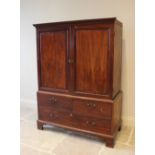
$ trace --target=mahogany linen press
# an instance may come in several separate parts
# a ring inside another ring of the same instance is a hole
[[[37,53],[38,75],[38,90],[37,94],[38,110],[38,119],[37,121],[38,129],[43,129],[43,125],[47,124],[93,135],[100,137],[106,144],[106,146],[113,147],[117,133],[121,128],[121,115],[122,103],[121,80],[122,44],[122,23],[115,18],[107,18],[103,19],[94,19],[74,21],[67,21],[50,23],[34,24],[36,28],[37,42]]]

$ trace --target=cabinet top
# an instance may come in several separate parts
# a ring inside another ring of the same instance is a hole
[[[61,21],[57,22],[45,23],[33,24],[33,26],[38,27],[48,25],[63,24],[71,24],[86,23],[93,23],[91,22],[96,23],[105,23],[109,24],[116,23],[122,26],[122,24],[119,20],[118,21],[116,17],[111,17],[113,18],[103,18],[89,19],[76,20],[68,21]]]

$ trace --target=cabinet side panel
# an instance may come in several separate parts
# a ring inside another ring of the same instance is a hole
[[[121,124],[121,120],[122,108],[122,93],[119,93],[115,99],[113,105],[112,120],[112,133],[113,133],[119,128]]]
[[[117,24],[115,24],[114,33],[114,57],[113,72],[113,97],[120,91],[121,87],[121,73],[122,57],[122,26]]]

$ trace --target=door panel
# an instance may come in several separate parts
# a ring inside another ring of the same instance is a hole
[[[40,32],[40,75],[41,73],[40,85],[42,88],[55,89],[67,89],[67,62],[66,64],[67,58],[67,53],[68,31],[66,30],[58,30],[56,31]]]
[[[108,94],[110,85],[109,76],[109,48],[110,30],[107,28],[95,28],[93,29],[88,27],[86,28],[76,29],[75,34],[75,55],[76,59],[75,68],[75,91],[78,92],[82,92],[84,93],[105,95]]]

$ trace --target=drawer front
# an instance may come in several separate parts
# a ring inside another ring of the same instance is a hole
[[[90,117],[79,115],[75,115],[74,118],[75,122],[76,121],[78,126],[77,127],[81,129],[92,131],[103,133],[107,132],[107,134],[110,130],[111,122],[110,120],[102,119],[101,119]]]
[[[97,132],[104,133],[106,132],[107,134],[110,130],[111,121],[110,120],[98,119],[92,117],[82,116],[84,115],[79,115],[75,114],[70,111],[58,111],[58,110],[47,107],[42,107],[42,105],[39,109],[39,119],[45,121],[51,122],[68,126],[78,128],[83,130],[87,130]]]
[[[44,94],[38,93],[38,105],[41,106],[49,106],[53,108],[67,110],[71,110],[72,108],[71,103],[71,99],[64,97],[57,96],[46,94]]]
[[[52,122],[65,125],[72,125],[73,123],[73,119],[72,115],[73,116],[71,112],[67,111],[59,111],[55,109],[49,107],[45,107],[41,106],[39,108],[39,118],[40,120]]]
[[[99,102],[100,101],[84,100],[77,99],[73,100],[73,112],[79,114],[89,116],[91,117],[92,116],[96,118],[98,118],[111,119],[112,115],[111,117],[112,113],[112,107],[111,103]]]

